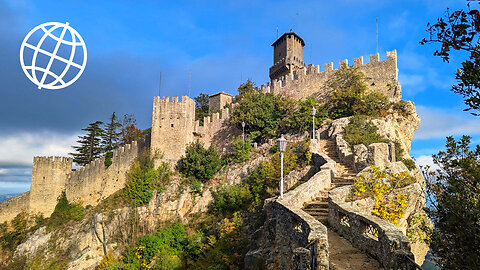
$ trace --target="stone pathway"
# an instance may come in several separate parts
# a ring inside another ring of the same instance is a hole
[[[329,254],[331,270],[377,270],[382,269],[377,261],[366,254],[355,248],[351,245],[349,241],[343,238],[327,226],[328,230]],[[325,153],[337,163],[336,166],[337,174],[341,176],[332,179],[332,188],[353,184],[354,179],[356,174],[353,169],[340,162],[334,142],[329,140],[319,140],[319,151]],[[311,215],[321,222],[327,225],[328,215],[328,192],[324,192],[313,201],[306,205],[303,210]]]

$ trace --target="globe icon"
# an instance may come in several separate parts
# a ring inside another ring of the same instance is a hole
[[[31,30],[23,40],[20,51],[20,62],[25,75],[40,89],[61,89],[70,85],[76,81],[81,75],[85,68],[87,60],[87,51],[84,41],[78,32],[69,25],[69,23],[48,22],[37,26]]]

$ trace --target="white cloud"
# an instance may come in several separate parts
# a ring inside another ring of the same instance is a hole
[[[480,119],[476,118],[465,112],[454,112],[442,109],[422,106],[417,106],[417,112],[421,118],[422,122],[418,130],[415,132],[414,139],[442,138],[443,137],[455,135],[471,135],[480,134]]]
[[[432,156],[422,155],[424,156],[418,156],[420,157],[416,158],[416,164],[419,166],[430,166],[430,170],[435,170],[439,169],[439,166],[435,164],[434,164]]]
[[[32,164],[33,158],[35,156],[65,156],[74,149],[70,147],[75,144],[77,139],[77,134],[64,134],[45,131],[43,132],[31,132],[33,133],[22,132],[14,134],[0,135],[0,164],[9,165],[22,165],[27,166]],[[8,173],[8,169],[0,169],[0,174]]]

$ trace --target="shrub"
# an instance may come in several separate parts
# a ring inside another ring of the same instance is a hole
[[[405,187],[415,182],[415,178],[411,176],[408,172],[393,173],[387,173],[374,166],[370,166],[368,171],[356,178],[353,187],[351,195],[355,198],[375,197],[375,205],[371,212],[371,214],[386,220],[398,226],[399,224],[399,219],[403,217],[406,206],[406,194],[398,194],[391,198],[390,194],[396,189]]]
[[[239,185],[230,185],[221,187],[214,192],[213,195],[214,200],[213,205],[213,210],[218,213],[224,213],[228,211],[233,212],[241,210],[246,210],[251,203],[253,198],[248,185],[244,184]]]
[[[107,169],[112,163],[113,153],[112,151],[108,151],[105,155],[105,159],[104,164]]]
[[[365,75],[355,67],[349,67],[343,64],[339,69],[335,71],[333,76],[327,83],[329,88],[333,89],[333,95],[330,101],[330,116],[335,119],[338,118],[351,116],[355,114],[357,105],[362,103],[363,95],[367,88]]]
[[[218,153],[212,145],[207,149],[204,148],[202,143],[197,141],[187,146],[185,154],[180,160],[178,166],[179,171],[186,177],[194,177],[203,181],[204,182],[209,180],[220,170],[222,162]]]
[[[127,173],[127,178],[123,192],[126,198],[132,201],[133,205],[137,206],[145,204],[149,202],[153,194],[153,190],[158,189],[156,190],[162,191],[167,183],[168,184],[170,178],[171,172],[168,164],[163,162],[156,170],[154,167],[154,161],[148,152],[145,152],[140,155],[130,167],[129,171]]]
[[[290,106],[291,113],[287,114],[281,124],[281,132],[286,133],[290,131],[296,131],[297,133],[305,131],[309,131],[311,132],[313,124],[313,119],[311,113],[312,107],[316,107],[315,124],[315,129],[317,129],[328,116],[328,111],[326,107],[320,102],[311,97],[309,97],[304,100],[298,100],[297,104],[291,104],[287,102],[286,106]],[[286,108],[285,111],[289,111]]]
[[[348,143],[353,150],[353,145],[363,144],[367,146],[373,143],[386,142],[389,141],[377,133],[377,127],[370,123],[371,122],[366,121],[365,117],[356,115],[351,118],[349,123],[345,129],[344,138]]]
[[[13,251],[15,250],[17,246],[25,240],[27,235],[27,222],[28,214],[25,212],[21,212],[10,222],[13,229],[9,232],[7,222],[0,224],[0,242],[2,249]]]
[[[233,146],[232,157],[234,162],[237,163],[242,163],[250,159],[250,152],[252,147],[251,140],[247,138],[246,137],[245,142],[242,137],[243,136],[238,136],[234,139]]]
[[[195,193],[200,194],[198,195],[203,196],[202,183],[202,182],[195,179],[196,180],[191,181],[190,186],[192,192]]]
[[[374,92],[366,95],[355,110],[357,114],[362,114],[375,117],[388,115],[387,114],[391,106],[389,101],[387,97],[380,93]]]
[[[401,160],[409,170],[415,169],[416,167],[416,166],[415,162],[411,159],[403,159]]]
[[[51,230],[60,226],[72,220],[76,220],[76,221],[80,220],[83,216],[84,209],[80,203],[70,203],[66,197],[65,192],[62,192],[57,201],[57,205],[56,205],[54,210],[48,221],[47,229]]]
[[[415,162],[411,159],[402,157],[404,156],[404,151],[401,145],[398,141],[396,141],[394,142],[395,146],[395,155],[396,161],[400,161],[410,170],[416,168]]]
[[[393,104],[393,109],[397,111],[400,114],[404,116],[406,116],[408,115],[407,108],[407,102],[403,100],[401,100],[398,102]]]

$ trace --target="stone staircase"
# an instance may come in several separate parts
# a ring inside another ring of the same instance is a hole
[[[326,191],[305,206],[303,210],[327,226],[328,234],[330,268],[330,270],[377,270],[382,269],[379,262],[352,246],[349,241],[338,235],[336,232],[329,228],[328,221],[328,191]],[[328,140],[319,140],[319,151],[326,154],[336,162],[337,177],[332,178],[331,189],[347,185],[352,185],[354,181],[356,174],[352,168],[340,161],[336,149],[335,142]]]
[[[339,176],[332,179],[332,183],[331,188],[339,187],[347,185],[352,185],[354,181],[356,174],[352,168],[347,166],[341,162],[338,156],[334,142],[329,140],[319,140],[319,148],[318,150],[328,155],[332,159],[336,162],[336,169]],[[311,215],[324,224],[328,218],[328,191],[323,193],[318,197],[314,200],[306,205],[303,210]]]

